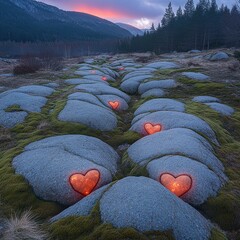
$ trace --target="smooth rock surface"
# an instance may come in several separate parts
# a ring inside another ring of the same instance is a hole
[[[185,105],[181,102],[172,99],[164,98],[161,98],[157,99],[153,99],[148,101],[144,103],[134,112],[134,116],[136,116],[140,114],[150,112],[148,113],[159,111],[173,111],[184,112],[185,110]]]
[[[74,79],[69,79],[65,80],[65,83],[74,85],[85,84],[89,84],[100,83],[104,84],[109,85],[106,81],[98,80],[92,80],[84,79],[72,78]]]
[[[180,197],[187,202],[194,205],[199,205],[205,202],[208,198],[212,197],[216,197],[217,194],[220,188],[223,184],[223,181],[212,171],[208,167],[201,163],[186,157],[180,156],[166,156],[152,161],[147,165],[147,169],[150,177],[159,182],[160,182],[160,176],[165,173],[168,173],[176,177],[180,175],[185,174],[191,177],[192,181],[192,186],[190,190]]]
[[[209,60],[214,61],[222,60],[225,59],[229,59],[229,57],[227,53],[223,52],[218,52],[212,55],[211,56]]]
[[[167,155],[182,155],[200,162],[204,164],[214,171],[220,178],[226,180],[226,177],[223,172],[224,170],[223,164],[220,161],[214,154],[213,150],[211,146],[207,140],[195,132],[191,130],[182,128],[177,128],[175,129],[167,130],[162,132],[147,136],[139,140],[130,146],[127,151],[129,158],[134,162],[143,166],[144,165],[153,160]]]
[[[21,109],[26,111],[33,112],[41,112],[41,108],[46,104],[47,100],[45,97],[38,96],[34,96],[27,94],[24,93],[11,91],[6,94],[3,93],[3,96],[0,95],[0,109],[3,110],[14,105],[19,105]]]
[[[55,90],[49,87],[44,86],[40,85],[28,85],[30,86],[26,86],[20,87],[16,89],[12,90],[12,91],[16,92],[20,92],[32,95],[40,96],[45,97],[50,96]]]
[[[217,103],[213,103],[214,102],[210,103],[204,103],[214,110],[221,114],[225,116],[230,116],[235,112],[233,108],[225,104]]]
[[[197,50],[194,49],[192,50],[191,50],[187,53],[201,53],[201,51],[196,49]]]
[[[157,111],[159,112],[154,112],[147,115],[137,121],[137,122],[133,119],[134,123],[130,129],[130,130],[135,131],[141,134],[146,135],[147,135],[147,133],[144,128],[145,123],[160,124],[161,126],[163,131],[175,128],[183,128],[190,129],[194,131],[202,134],[208,137],[212,142],[217,144],[217,140],[214,132],[211,128],[206,122],[199,118],[193,115],[185,113],[173,111]]]
[[[51,83],[44,84],[44,86],[54,88],[58,88],[60,85],[58,83],[50,82]]]
[[[110,131],[117,127],[117,118],[116,116],[111,110],[104,107],[90,103],[77,100],[69,100],[64,108],[60,113],[58,117],[59,120],[69,122],[74,122],[83,124],[97,130],[106,131]]]
[[[28,113],[23,111],[19,112],[6,112],[2,110],[0,110],[0,126],[7,128],[11,128],[23,122],[24,122],[25,118],[27,117]]]
[[[108,75],[103,73],[102,75],[92,75],[84,76],[83,78],[85,79],[99,81],[115,81],[115,79]]]
[[[215,97],[209,96],[198,96],[196,97],[195,97],[191,100],[193,101],[203,103],[220,102],[221,102],[220,99],[219,99]]]
[[[118,105],[117,109],[112,109],[114,110],[118,111],[119,110],[126,110],[128,109],[128,105],[126,101],[122,98],[118,96],[114,95],[97,95],[97,96],[102,103],[107,107],[111,109],[113,108],[112,107],[109,103],[110,102],[117,102],[119,103],[119,107]]]
[[[90,103],[103,107],[105,107],[105,105],[95,96],[89,93],[81,92],[76,92],[68,96],[68,99],[71,100],[77,100],[86,102]]]
[[[51,219],[51,222],[54,222],[67,217],[72,216],[85,216],[89,215],[99,199],[101,198],[104,193],[109,187],[110,184],[108,184],[98,189],[89,195],[84,198],[73,205],[69,207]]]
[[[157,88],[172,88],[176,87],[176,81],[172,79],[168,79],[164,80],[157,80],[145,82],[141,83],[138,88],[138,93],[141,94],[142,94],[149,90]]]
[[[195,79],[195,80],[204,81],[210,79],[210,77],[206,75],[201,73],[191,72],[183,72],[182,75],[188,78]]]
[[[117,89],[110,86],[105,85],[100,83],[96,83],[94,84],[82,84],[75,87],[75,89],[83,91],[94,94],[95,95],[114,95],[118,96],[122,98],[127,102],[131,101],[130,100],[130,97],[125,93]]]
[[[95,188],[96,189],[112,181],[112,173],[116,172],[116,168],[118,157],[117,153],[108,145],[100,140],[95,138],[81,135],[67,135],[63,136],[52,137],[32,143],[26,147],[24,152],[14,158],[12,163],[16,173],[22,175],[28,182],[32,186],[35,193],[38,197],[48,201],[56,201],[62,204],[70,205],[78,201],[84,197],[72,188],[69,182],[69,178],[72,174],[77,173],[84,174],[90,170],[97,169],[100,173],[100,179]]]
[[[165,95],[165,91],[163,89],[159,88],[153,88],[155,89],[151,89],[145,92],[141,95],[141,98],[152,97],[163,97]]]
[[[160,184],[155,181],[145,177],[127,177],[115,183],[100,199],[100,204],[101,218],[103,222],[111,224],[115,227],[119,228],[130,227],[142,232],[149,231],[156,231],[173,230],[174,235],[177,240],[187,239],[202,240],[209,239],[211,228],[211,224],[199,213],[189,205],[182,201],[167,190]]]
[[[147,64],[146,67],[161,69],[169,69],[177,68],[181,67],[177,64],[173,62],[152,62],[154,63]]]

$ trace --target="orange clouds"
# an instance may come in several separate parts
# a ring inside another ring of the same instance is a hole
[[[74,11],[87,13],[102,18],[106,19],[107,18],[112,19],[116,19],[124,17],[132,17],[130,16],[126,16],[126,13],[124,13],[120,11],[113,9],[115,10],[107,9],[103,9],[95,7],[83,5],[79,5],[75,7],[74,6]]]

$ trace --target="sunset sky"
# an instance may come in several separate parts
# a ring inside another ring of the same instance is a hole
[[[143,28],[149,28],[152,22],[156,23],[160,22],[166,8],[170,0],[112,0],[38,0],[46,3],[52,5],[56,6],[62,9],[67,10],[83,12],[87,13],[107,19],[113,22],[121,22],[130,24],[142,29]],[[221,5],[222,3],[227,4],[230,8],[237,0],[217,0],[218,5]],[[180,5],[184,6],[186,0],[171,0],[172,4],[175,9]]]

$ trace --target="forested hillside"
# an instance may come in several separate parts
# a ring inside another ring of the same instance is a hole
[[[193,0],[188,0],[183,9],[179,7],[175,14],[170,1],[164,15],[156,30],[153,26],[152,31],[141,37],[137,36],[129,40],[122,41],[119,47],[121,51],[153,51],[158,52],[181,51],[186,51],[192,49],[197,49],[201,50],[219,47],[225,47],[240,46],[240,10],[237,4],[230,9],[224,5],[218,6],[215,0],[200,0],[195,7]]]
[[[76,41],[83,40],[108,39],[121,38],[131,36],[129,32],[113,23],[109,21],[84,13],[72,12],[64,11],[52,6],[31,0],[0,0],[0,41],[9,41],[24,42],[29,41],[33,42],[40,41]]]

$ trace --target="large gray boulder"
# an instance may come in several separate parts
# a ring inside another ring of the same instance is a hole
[[[188,78],[200,81],[205,81],[210,79],[210,77],[206,75],[201,73],[191,72],[183,72],[182,75]]]
[[[149,79],[153,77],[153,75],[139,75],[141,76],[136,76],[129,78],[121,83],[120,88],[124,91],[128,93],[132,94],[136,93],[141,82],[143,82],[145,80]]]
[[[115,79],[110,76],[106,74],[102,73],[101,75],[91,74],[93,75],[85,75],[83,78],[85,79],[99,81],[115,81]]]
[[[223,52],[218,52],[214,54],[209,57],[209,60],[213,61],[217,61],[227,59],[229,59],[229,57],[227,53]]]
[[[102,107],[98,105],[82,101],[76,100],[69,100],[64,108],[60,113],[58,117],[58,119],[62,121],[80,123],[90,127],[91,128],[98,130],[105,131],[110,131],[117,127],[117,117],[111,110],[106,108],[107,107]]]
[[[68,98],[70,100],[77,100],[86,102],[94,104],[105,108],[105,105],[98,99],[99,98],[89,93],[81,92],[76,92],[74,93],[69,95]]]
[[[217,102],[221,102],[218,98],[210,96],[199,96],[195,97],[191,100],[193,101],[201,103],[206,103]]]
[[[162,231],[171,229],[174,235],[177,240],[188,239],[209,239],[211,228],[211,224],[200,214],[193,208],[176,197],[157,182],[145,177],[127,177],[117,182],[104,194],[100,200],[100,204],[101,218],[103,222],[111,224],[115,227],[119,228],[130,227],[142,232],[149,231]]]
[[[98,171],[100,175],[95,187],[91,191],[96,189],[111,182],[113,174],[117,171],[117,162],[119,158],[118,154],[107,144],[96,138],[80,135],[67,135],[63,136],[51,137],[30,144],[25,147],[24,152],[14,158],[12,163],[16,173],[22,175],[32,187],[35,193],[38,197],[48,201],[56,201],[65,205],[70,205],[78,201],[84,197],[84,195],[75,189],[70,182],[70,177],[74,174],[78,174],[85,175],[93,170]]]
[[[165,91],[163,89],[159,88],[156,88],[148,90],[141,95],[141,98],[152,97],[163,97],[165,95]]]
[[[176,177],[185,175],[191,179],[191,186],[184,186],[185,183],[179,180],[178,184],[180,184],[180,190],[181,198],[185,201],[191,204],[195,205],[199,205],[205,202],[208,198],[216,196],[220,188],[224,184],[223,180],[219,178],[216,174],[203,164],[192,159],[186,157],[180,156],[174,155],[176,156],[168,156],[162,157],[152,161],[147,165],[147,169],[150,177],[157,181],[161,183],[161,176],[165,174],[170,174],[176,178],[176,182],[179,178]],[[189,190],[186,189],[189,187]]]
[[[45,97],[49,96],[55,92],[55,90],[53,88],[40,85],[28,85],[30,86],[25,86],[17,88],[17,89],[12,90],[10,91],[18,92],[27,93],[25,94],[40,96]]]
[[[209,138],[212,142],[217,144],[217,140],[214,132],[211,128],[206,122],[199,118],[193,115],[181,112],[171,111],[157,111],[159,112],[154,112],[149,114],[139,119],[139,116],[137,122],[134,118],[133,120],[133,124],[129,130],[134,131],[144,135],[148,135],[144,127],[146,123],[159,124],[161,125],[162,131],[175,128],[183,128],[190,129],[203,135],[204,135]]]
[[[153,68],[140,68],[142,69],[137,69],[134,71],[132,71],[125,75],[123,79],[121,80],[124,81],[125,81],[133,77],[143,76],[147,75],[151,75],[152,77],[152,74],[157,70]]]
[[[141,94],[142,94],[149,90],[157,88],[164,88],[162,89],[166,88],[168,89],[169,88],[173,88],[177,86],[175,85],[177,85],[175,80],[171,79],[167,79],[165,80],[157,80],[145,82],[141,83],[138,88],[138,93]]]
[[[128,105],[126,101],[122,98],[118,96],[114,95],[97,95],[98,99],[106,106],[109,108],[110,108],[117,111],[120,110],[126,110],[128,109]],[[113,105],[116,104],[118,105]]]
[[[39,96],[31,95],[13,90],[9,90],[11,91],[3,92],[0,96],[0,126],[6,127],[7,128],[11,128],[23,122],[27,116],[29,112],[41,112],[41,108],[46,104],[47,100],[45,97]],[[19,107],[21,111],[17,111],[7,112],[5,110],[15,105],[19,106]]]
[[[24,111],[16,112],[5,112],[4,110],[0,110],[0,126],[7,128],[11,128],[23,122],[24,122],[25,118],[27,117],[28,113]]]
[[[65,83],[73,85],[87,84],[91,84],[98,83],[109,85],[108,82],[100,80],[94,80],[84,79],[72,78],[74,79],[69,79],[65,80]]]
[[[183,103],[176,100],[165,98],[160,98],[158,99],[153,99],[148,101],[144,103],[134,112],[134,116],[136,116],[143,113],[148,113],[160,111],[173,111],[184,112],[185,110],[185,106]]]
[[[12,92],[8,92],[8,94],[5,94],[1,97],[0,95],[0,109],[3,110],[14,105],[17,105],[23,110],[31,112],[41,112],[41,108],[46,104],[47,100],[45,97],[37,96],[33,96],[25,93],[10,91]]]
[[[118,96],[122,98],[127,102],[131,101],[130,100],[130,97],[125,93],[117,89],[110,86],[105,85],[100,83],[97,83],[93,84],[82,84],[75,87],[76,90],[79,90],[85,92],[91,93],[95,95],[114,95]]]
[[[230,116],[235,112],[233,108],[225,104],[211,102],[209,103],[204,103],[212,109],[216,111],[222,115],[226,116]]]
[[[71,216],[81,216],[89,214],[93,207],[94,203],[100,200],[100,212],[102,221],[112,225],[117,228],[131,227],[141,232],[152,231],[163,231],[172,230],[174,235],[175,239],[180,240],[184,239],[201,240],[206,240],[210,238],[212,226],[210,222],[205,219],[202,215],[189,205],[171,193],[160,184],[153,180],[145,177],[127,177],[120,180],[108,188],[100,189],[76,204],[68,208],[51,220],[54,221]]]
[[[224,169],[223,165],[220,161],[215,155],[213,149],[207,140],[195,132],[191,130],[182,128],[177,128],[175,129],[167,130],[147,136],[139,140],[130,146],[127,151],[129,158],[134,162],[144,167],[149,162],[155,159],[168,155],[181,155],[195,160],[200,162],[204,164],[214,171],[221,179],[226,180],[225,174],[223,173]]]
[[[154,63],[147,64],[146,67],[154,68],[159,69],[172,69],[181,67],[177,64],[173,62],[152,62]]]

